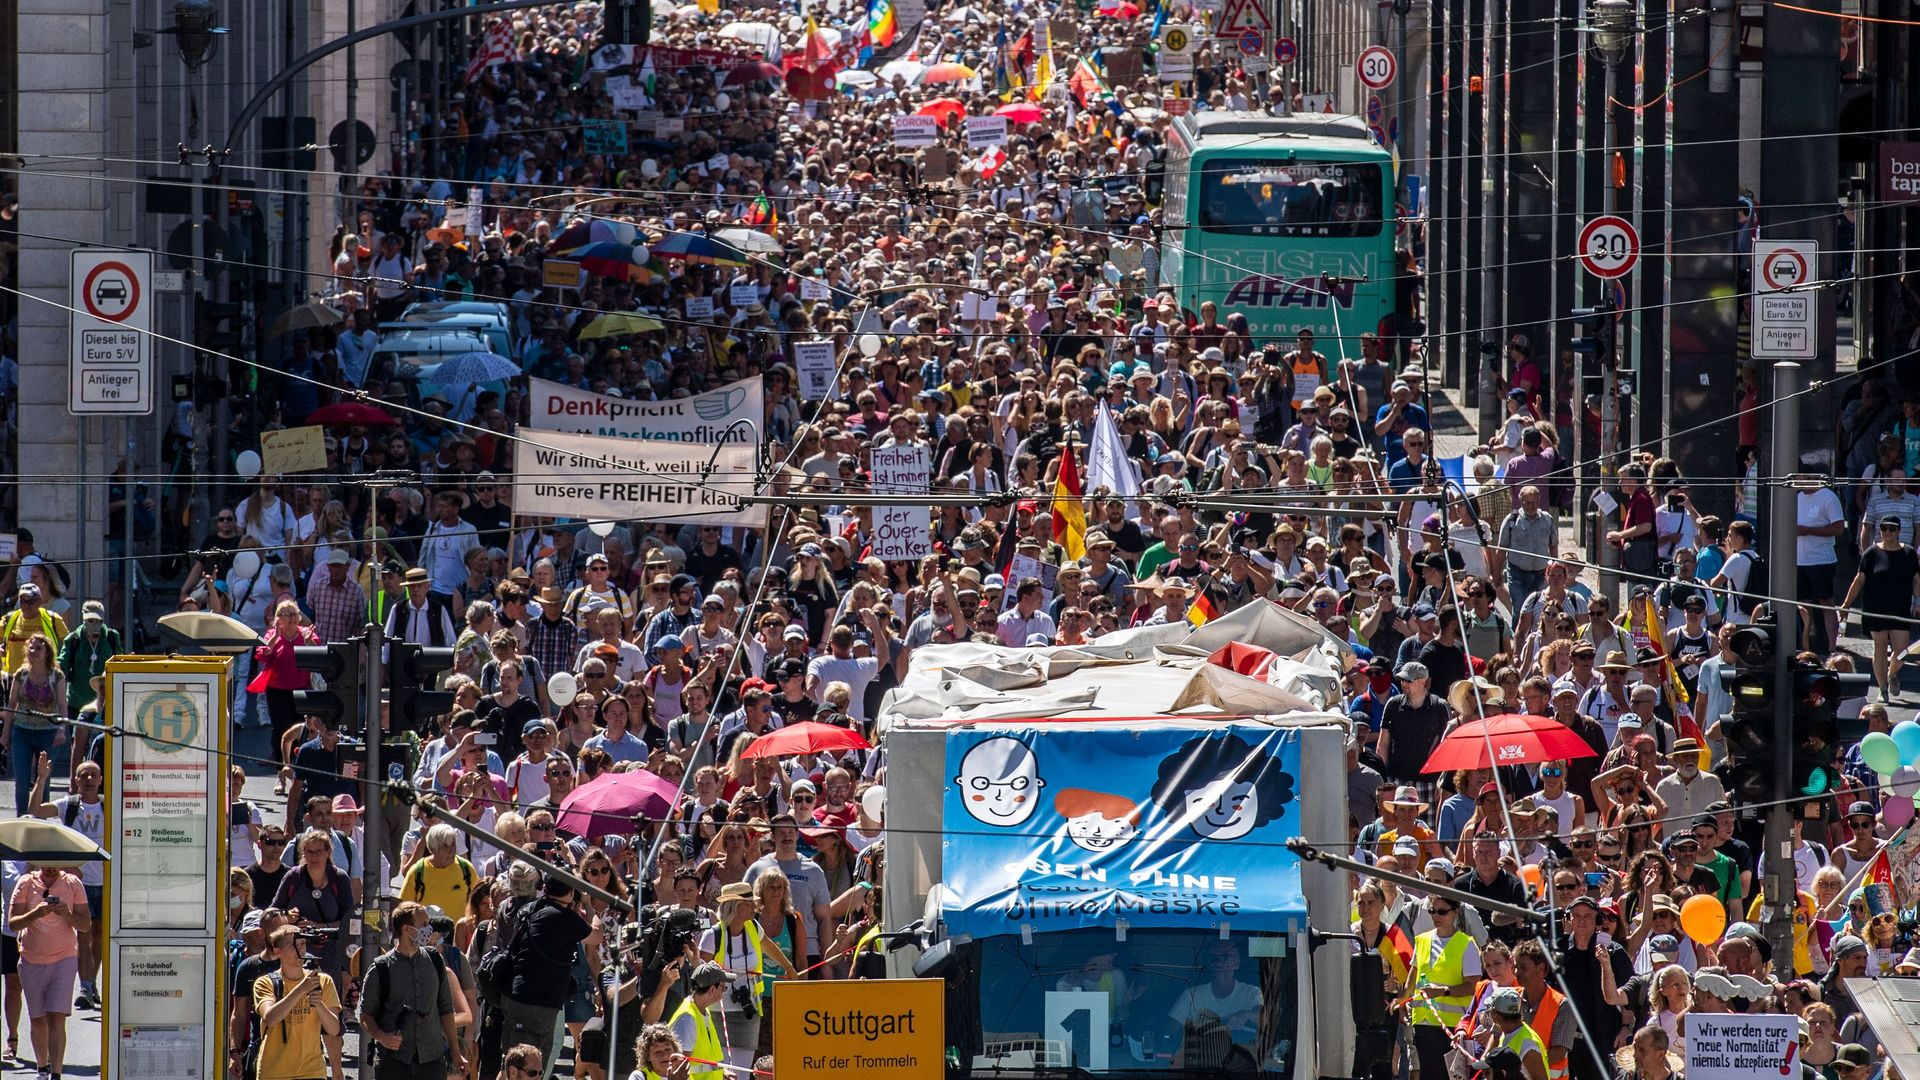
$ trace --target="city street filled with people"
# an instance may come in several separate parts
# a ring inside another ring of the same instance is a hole
[[[1743,393],[1712,425],[1633,441],[1596,403],[1599,388],[1519,330],[1487,325],[1493,423],[1477,422],[1428,350],[1425,221],[1360,161],[1182,174],[1210,116],[1318,125],[1304,88],[1246,66],[1231,40],[1207,37],[1172,84],[1164,29],[1205,15],[1117,0],[1050,12],[1015,0],[730,7],[654,4],[650,45],[614,44],[591,2],[489,15],[410,102],[405,136],[352,178],[322,263],[232,370],[253,388],[210,470],[230,479],[201,519],[146,525],[154,507],[119,483],[111,513],[182,541],[148,568],[140,615],[226,614],[261,642],[233,655],[230,716],[225,1069],[236,1080],[337,1080],[369,1058],[380,1080],[772,1077],[777,985],[904,976],[907,926],[887,900],[889,819],[947,801],[983,822],[1058,810],[1071,854],[1095,864],[1178,814],[1045,776],[1016,749],[990,766],[900,762],[899,726],[938,721],[1053,734],[1115,704],[1053,684],[1083,664],[1152,661],[1198,688],[1147,718],[1337,732],[1346,783],[1290,763],[1280,832],[1347,859],[1331,947],[1355,955],[1345,1075],[1383,1080],[1668,1080],[1723,1013],[1788,1018],[1783,1077],[1870,1080],[1898,1069],[1847,980],[1920,979],[1919,727],[1907,655],[1920,602],[1920,389],[1847,370],[1808,402],[1843,411],[1805,461],[1772,461],[1768,360],[1728,356]],[[1303,1068],[1307,976],[1242,926],[1196,917],[1177,947],[1101,907],[1056,944],[1010,917],[985,961],[948,968],[947,1070],[1026,1052],[1025,1065],[1245,1076]],[[5,749],[16,811],[108,841],[103,682],[111,658],[165,647],[122,624],[123,593],[75,595],[68,570],[21,528],[4,575]],[[68,1027],[102,1010],[104,868],[4,864],[5,1058],[60,1080]],[[1166,229],[1202,231],[1245,203],[1241,233],[1387,242],[1371,283],[1271,276],[1251,318],[1231,274],[1200,298]],[[344,723],[298,696],[327,688],[294,650],[360,640],[374,624],[387,657],[448,648],[447,709]],[[1778,709],[1821,714],[1786,746],[1738,697],[1735,677],[1765,670],[1738,635],[1759,626],[1807,677],[1860,675]],[[1092,1059],[1027,1003],[1023,983],[1100,1002]],[[1188,802],[1231,816],[1277,791],[1252,755]],[[949,817],[946,835],[895,834],[934,882],[975,840]],[[1195,845],[1250,873],[1270,852],[1215,821]],[[1672,443],[1738,444],[1738,472],[1688,476]],[[320,457],[283,471],[267,436],[309,430]],[[1204,638],[1257,620],[1300,650]],[[1006,983],[996,948],[1046,957]],[[1791,818],[1779,850],[1762,842],[1772,810]],[[1794,551],[1773,547],[1779,515],[1797,522]],[[1283,322],[1290,302],[1333,322]]]

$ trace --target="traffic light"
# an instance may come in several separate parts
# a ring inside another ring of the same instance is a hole
[[[327,689],[294,692],[295,708],[300,715],[322,717],[334,730],[356,730],[361,726],[362,644],[359,640],[318,645],[294,646],[294,660],[297,670],[320,675]]]
[[[649,44],[652,13],[651,3],[644,0],[608,0],[603,7],[603,44],[618,44],[644,46]]]
[[[453,707],[453,693],[432,688],[437,682],[437,676],[454,666],[455,654],[453,648],[425,646],[405,641],[393,641],[389,650],[389,713],[391,730],[424,730],[428,722],[451,711]]]
[[[1839,741],[1836,720],[1837,707],[1843,699],[1865,695],[1872,682],[1870,675],[1837,673],[1808,663],[1801,663],[1794,672],[1793,741],[1790,775],[1790,792],[1811,797],[1824,795],[1838,789],[1840,776],[1835,760],[1835,750]]]
[[[1721,733],[1727,748],[1728,763],[1724,786],[1738,801],[1763,802],[1773,799],[1773,777],[1777,756],[1776,742],[1774,648],[1770,626],[1756,625],[1737,630],[1730,644],[1737,660],[1734,672],[1722,674],[1731,700],[1730,715],[1721,722]]]
[[[1576,355],[1589,359],[1604,367],[1612,363],[1615,353],[1615,310],[1613,298],[1604,296],[1595,307],[1573,309],[1570,316],[1578,333],[1571,344]]]

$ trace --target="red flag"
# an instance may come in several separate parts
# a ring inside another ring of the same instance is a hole
[[[487,67],[509,62],[516,56],[513,42],[513,26],[511,20],[505,18],[495,21],[488,30],[481,47],[474,56],[465,74],[465,82],[471,84]]]

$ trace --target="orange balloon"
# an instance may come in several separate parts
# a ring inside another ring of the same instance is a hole
[[[1704,945],[1712,944],[1720,939],[1728,923],[1727,911],[1716,897],[1702,894],[1688,898],[1681,906],[1680,921],[1683,931],[1695,942]]]

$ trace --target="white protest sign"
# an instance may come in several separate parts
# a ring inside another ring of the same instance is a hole
[[[800,284],[800,298],[803,302],[830,301],[830,291],[828,285],[822,280],[811,278],[804,278]]]
[[[836,368],[835,344],[830,340],[796,342],[793,347],[795,366],[802,398],[808,400],[821,400],[830,396],[834,388]]]
[[[762,377],[756,376],[685,398],[656,401],[617,398],[537,378],[530,379],[530,428],[625,439],[705,444],[757,442],[766,402]]]
[[[710,319],[714,313],[714,302],[711,296],[687,296],[684,302],[686,316],[690,319]]]
[[[1042,584],[1042,598],[1040,606],[1044,608],[1051,604],[1057,582],[1058,569],[1055,565],[1027,555],[1015,554],[1009,563],[1003,596],[1002,610],[1008,610],[1016,606],[1018,583],[1028,578],[1038,578]]]
[[[465,233],[471,245],[484,235],[484,189],[480,187],[470,187],[468,193],[468,201],[465,209],[466,215]]]
[[[905,148],[929,147],[936,145],[938,137],[938,122],[935,116],[902,115],[893,117],[893,142],[896,147]]]
[[[515,444],[516,514],[553,517],[672,522],[709,522],[748,528],[765,527],[766,506],[741,504],[740,498],[755,491],[757,447],[749,442],[716,446],[712,443],[647,441],[540,431]]]
[[[729,304],[736,308],[746,308],[759,303],[758,285],[748,282],[731,284],[729,292]]]
[[[885,561],[915,560],[932,552],[928,507],[916,505],[874,507],[871,541],[873,555]],[[928,450],[922,446],[886,446],[871,451],[872,490],[877,494],[919,495],[927,493],[930,479]]]
[[[1157,59],[1159,77],[1162,81],[1177,82],[1191,82],[1194,78],[1194,58],[1190,55],[1160,53]]]
[[[1005,144],[1008,139],[1008,118],[1004,116],[967,117],[965,123],[968,149],[977,150]]]
[[[990,322],[997,319],[998,297],[993,295],[969,292],[961,296],[961,321],[983,321]]]
[[[1795,1064],[1792,1055],[1798,1048],[1799,1018],[1791,1015],[1710,1014],[1695,1012],[1687,1015],[1686,1074],[1689,1080],[1751,1080],[1756,1076],[1773,1076]]]

